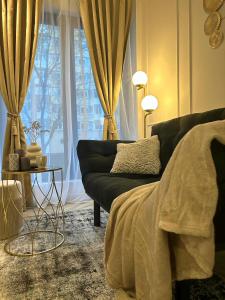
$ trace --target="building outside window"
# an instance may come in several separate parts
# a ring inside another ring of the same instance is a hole
[[[40,24],[38,46],[31,80],[23,110],[21,114],[24,125],[29,126],[35,120],[39,121],[44,129],[48,129],[49,133],[41,135],[39,143],[41,144],[42,151],[49,156],[50,163],[54,165],[56,164],[64,166],[67,162],[66,156],[68,140],[66,142],[67,134],[67,122],[64,104],[64,100],[63,93],[67,93],[62,87],[63,66],[62,55],[63,48],[62,41],[62,28],[49,24],[46,16],[44,24]],[[103,118],[103,111],[99,100],[97,94],[93,77],[87,43],[83,29],[74,27],[72,31],[73,37],[71,61],[73,63],[70,77],[71,81],[72,96],[71,103],[74,146],[77,142],[81,138],[94,139],[102,139],[103,122],[98,121]],[[99,126],[93,126],[97,121]]]

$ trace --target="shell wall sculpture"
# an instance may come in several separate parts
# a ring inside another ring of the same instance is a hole
[[[223,41],[224,35],[221,29],[221,25],[224,18],[221,15],[220,10],[224,3],[224,0],[203,0],[203,7],[206,13],[208,13],[208,16],[204,24],[204,31],[207,36],[209,36],[209,45],[214,49],[218,48],[222,43]]]

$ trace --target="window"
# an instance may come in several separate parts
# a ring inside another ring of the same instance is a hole
[[[104,115],[98,96],[93,78],[89,54],[87,45],[78,10],[74,1],[65,0],[63,1],[45,1],[45,10],[39,30],[39,34],[38,43],[33,70],[23,109],[21,115],[24,125],[29,126],[32,121],[39,120],[44,130],[47,129],[51,132],[41,135],[38,142],[41,146],[44,153],[48,155],[48,161],[50,165],[56,165],[64,167],[64,193],[68,199],[73,200],[76,193],[80,196],[82,191],[79,170],[79,166],[76,155],[76,148],[78,139],[102,139]],[[135,133],[137,128],[136,117],[136,100],[129,91],[133,89],[130,78],[133,72],[131,64],[135,62],[135,57],[129,52],[125,61],[124,68],[126,76],[125,85],[123,85],[122,99],[127,99],[127,101],[120,100],[116,114],[118,128],[123,138],[135,138],[133,133]],[[3,138],[7,115],[0,98],[0,133]],[[2,137],[0,140],[0,153],[2,150],[4,141]],[[128,50],[130,51],[134,48],[129,45]],[[132,39],[135,46],[135,34]],[[42,178],[45,184],[48,179]]]
[[[98,115],[102,113],[102,108],[97,104],[94,105],[95,114]]]
[[[100,129],[102,125],[100,120],[96,120],[95,123],[95,129],[99,130]]]
[[[78,140],[83,138],[92,139],[102,139],[103,124],[100,122],[98,126],[94,126],[96,119],[103,117],[103,112],[96,92],[86,40],[84,32],[81,28],[76,28],[73,18],[70,18],[70,32],[73,38],[69,42],[70,56],[68,59],[65,47],[65,36],[68,29],[67,24],[63,19],[57,24],[53,25],[48,23],[47,16],[44,23],[40,25],[38,44],[34,67],[29,88],[23,110],[21,115],[24,125],[29,126],[35,120],[39,121],[43,129],[48,129],[49,133],[41,135],[39,142],[42,148],[43,153],[48,154],[50,164],[57,165],[68,166],[68,147],[71,147],[71,139],[74,143],[73,150],[69,152],[74,156],[76,144]],[[72,123],[69,126],[68,122]]]

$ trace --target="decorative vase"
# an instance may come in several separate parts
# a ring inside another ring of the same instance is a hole
[[[41,156],[42,156],[42,151],[40,146],[36,143],[31,143],[31,145],[27,146],[27,155],[26,155],[30,160],[30,166],[33,167],[37,167],[38,165],[36,159],[36,157]]]

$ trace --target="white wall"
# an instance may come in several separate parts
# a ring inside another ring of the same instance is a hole
[[[148,92],[156,96],[159,101],[159,107],[150,118],[150,123],[153,123],[165,120],[192,112],[198,112],[225,106],[225,42],[216,50],[210,48],[208,44],[208,38],[204,33],[204,22],[207,16],[203,9],[203,0],[137,0],[137,69],[146,71],[149,77]],[[140,136],[143,128],[143,113],[139,108],[139,134]],[[139,103],[142,96],[139,91]],[[223,15],[225,17],[225,8]]]

